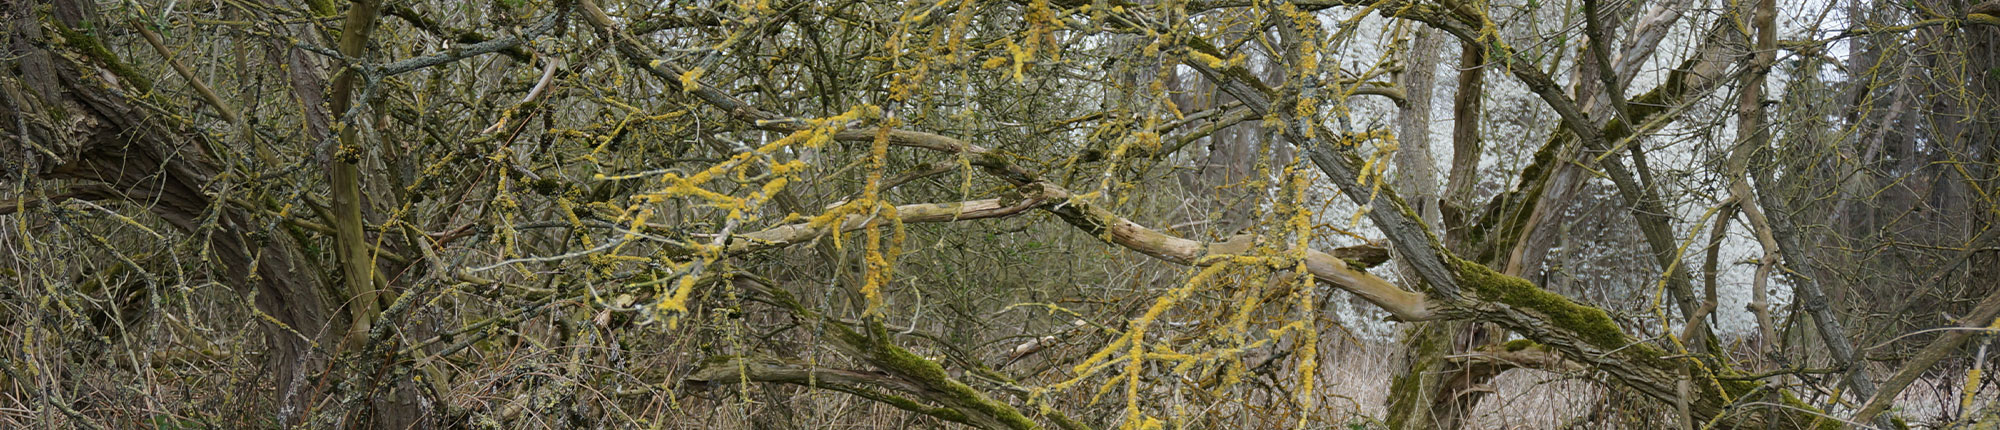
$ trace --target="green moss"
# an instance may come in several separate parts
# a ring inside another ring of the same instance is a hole
[[[83,30],[73,29],[50,17],[49,21],[62,38],[65,45],[94,60],[128,83],[141,94],[148,94],[152,92],[152,81],[123,62],[94,36],[90,34],[88,26]]]
[[[884,342],[875,345],[878,349],[874,355],[882,362],[877,364],[902,376],[929,382],[948,381],[949,376],[940,365],[928,359],[917,356],[905,349]]]
[[[1538,348],[1542,346],[1533,340],[1525,339],[1517,339],[1504,343],[1503,347],[1505,351],[1513,352],[1520,351],[1531,348]]]
[[[1563,296],[1538,288],[1526,280],[1497,273],[1488,267],[1457,258],[1452,258],[1462,287],[1482,299],[1537,313],[1546,317],[1550,323],[1575,334],[1581,339],[1596,347],[1611,350],[1628,347],[1628,339],[1603,310],[1593,307],[1579,304]]]
[[[1424,219],[1422,215],[1416,212],[1415,208],[1389,187],[1383,187],[1379,192],[1377,199],[1387,199],[1412,223],[1420,227],[1418,230],[1424,234],[1430,243],[1440,243],[1439,238],[1434,234],[1432,229]]]
[[[941,366],[935,362],[915,355],[902,348],[886,344],[882,345],[880,357],[888,359],[877,364],[896,368],[901,371],[919,378],[934,386],[939,386],[948,395],[955,397],[956,401],[994,417],[1011,428],[1028,430],[1038,426],[1010,406],[1000,404],[975,391],[970,387],[949,377]]]
[[[1392,379],[1386,421],[1390,429],[1412,428],[1412,423],[1429,421],[1429,411],[1435,395],[1436,382],[1425,384],[1425,378],[1436,378],[1439,373],[1435,370],[1448,352],[1447,348],[1452,335],[1466,326],[1461,322],[1424,322],[1416,324],[1409,332],[1411,336],[1403,343],[1410,356],[1404,369]]]
[[[1564,125],[1558,125],[1519,176],[1522,180],[1516,186],[1519,191],[1508,192],[1497,198],[1481,216],[1472,232],[1468,235],[1469,243],[1482,245],[1474,256],[1476,261],[1491,262],[1503,258],[1516,242],[1541,195],[1546,179],[1562,161],[1555,157],[1558,151],[1576,140],[1575,132]],[[1676,101],[1684,97],[1691,68],[1697,63],[1691,58],[1669,73],[1666,81],[1645,94],[1630,100],[1627,105],[1634,120],[1642,123],[1663,112]],[[1608,145],[1631,135],[1631,130],[1621,120],[1614,118],[1601,130]]]
[[[1804,428],[1820,430],[1839,430],[1844,428],[1842,421],[1826,418],[1819,408],[1801,400],[1789,391],[1777,391],[1775,400],[1785,408],[1770,408],[1763,419],[1774,428],[1782,428],[1786,425],[1795,426],[1790,428]],[[1724,389],[1731,392],[1731,396],[1740,402],[1742,397],[1758,395],[1764,387],[1756,382],[1740,381],[1723,381],[1722,385]]]
[[[953,409],[928,407],[912,400],[898,396],[883,394],[877,394],[873,396],[866,394],[859,394],[860,389],[856,388],[852,393],[888,404],[898,408],[918,412],[947,421],[970,424],[968,418],[961,412]]]
[[[718,354],[720,355],[712,355],[701,361],[702,367],[717,366],[726,364],[741,358],[748,358],[740,355]]]
[[[1841,421],[1826,418],[1819,408],[1801,400],[1790,391],[1779,389],[1754,381],[1738,379],[1714,379],[1698,378],[1696,399],[1719,409],[1722,414],[1739,413],[1753,417],[1751,421],[1761,421],[1769,428],[1798,428],[1828,430],[1835,430],[1843,428]],[[1766,407],[1731,410],[1724,403],[1744,405],[1761,400],[1766,405],[1775,403],[1784,407]],[[1728,421],[1733,418],[1723,417],[1718,420]]]
[[[864,386],[833,383],[821,380],[816,380],[809,376],[781,376],[768,381],[787,383],[818,388],[825,388],[858,396],[906,410],[938,418],[947,421],[965,424],[971,424],[964,413],[953,409],[928,406],[914,400]],[[715,355],[702,360],[702,368],[721,367],[733,367],[747,363],[756,363],[755,359],[746,356],[732,355]],[[748,364],[755,367],[763,364]]]
[[[46,113],[51,120],[57,123],[61,123],[68,120],[69,116],[69,111],[59,104],[51,104],[47,109]]]
[[[1374,267],[1375,266],[1356,259],[1348,258],[1339,259],[1349,267],[1360,270],[1365,271]]]
[[[875,336],[870,336],[841,327],[834,327],[837,335],[847,344],[861,351],[870,363],[897,377],[919,383],[945,398],[937,400],[951,408],[965,408],[993,418],[1012,429],[1034,429],[1039,427],[1013,407],[993,400],[961,382],[950,377],[940,365],[933,361],[919,356],[886,341],[887,337],[879,324],[874,324]]]
[[[316,16],[327,17],[333,16],[338,13],[332,0],[307,0],[308,9]]]
[[[1560,127],[1534,155],[1529,165],[1521,171],[1518,191],[1513,191],[1496,198],[1487,211],[1483,213],[1468,237],[1469,243],[1480,245],[1475,261],[1486,262],[1500,261],[1518,240],[1533,209],[1537,205],[1547,183],[1547,179],[1558,163],[1556,155],[1566,141],[1573,140],[1573,133],[1565,127]]]

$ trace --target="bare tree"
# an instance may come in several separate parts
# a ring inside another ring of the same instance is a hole
[[[1489,426],[1810,428],[1940,426],[1990,415],[1987,340],[2000,307],[1995,275],[2000,153],[2000,7],[1962,2],[1660,2],[1050,1],[994,2],[760,1],[229,2],[38,0],[5,5],[0,80],[0,257],[0,326],[13,341],[0,349],[0,425],[102,428],[928,427],[1026,428],[1474,428]],[[1534,389],[1565,405],[1545,418],[1514,411]]]

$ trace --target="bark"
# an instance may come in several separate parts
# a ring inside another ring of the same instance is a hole
[[[101,42],[86,29],[105,28],[87,2],[57,0],[50,2],[17,2],[6,11],[10,26],[8,47],[19,59],[0,79],[6,94],[0,98],[0,129],[8,134],[10,165],[23,166],[35,178],[103,185],[106,195],[94,196],[121,200],[148,211],[188,235],[202,238],[225,283],[253,300],[257,310],[271,318],[263,320],[267,346],[266,365],[276,382],[272,397],[278,422],[287,426],[299,419],[311,401],[306,384],[327,357],[313,345],[332,345],[342,321],[327,312],[328,303],[287,234],[267,231],[249,215],[217,202],[206,191],[216,168],[199,149],[207,145],[207,135],[130,99],[140,81],[120,77],[131,68],[104,50],[89,48]],[[64,45],[51,44],[48,32],[63,32]],[[35,9],[49,7],[45,15]]]
[[[351,321],[346,344],[350,348],[359,347],[380,311],[379,299],[375,294],[373,259],[364,229],[363,208],[368,204],[361,194],[359,165],[365,150],[360,145],[357,129],[359,124],[347,123],[349,108],[367,101],[355,102],[356,85],[362,78],[359,70],[349,68],[338,72],[331,88],[330,111],[336,120],[339,139],[338,145],[328,148],[328,153],[322,156],[327,165],[332,197],[333,225],[336,230],[335,244]],[[379,2],[366,0],[352,2],[347,12],[339,43],[340,54],[350,58],[363,58],[379,12]]]
[[[1396,85],[1404,89],[1404,101],[1396,105],[1396,172],[1393,184],[1400,190],[1410,190],[1418,208],[1430,208],[1430,212],[1436,212],[1438,181],[1432,172],[1430,153],[1430,103],[1438,56],[1438,34],[1427,28],[1413,28],[1417,35],[1410,39],[1410,54],[1404,60],[1404,71],[1396,77]],[[1435,394],[1445,387],[1438,383],[1439,373],[1450,379],[1450,372],[1438,372],[1445,354],[1452,352],[1448,346],[1457,342],[1438,342],[1442,336],[1452,336],[1459,325],[1452,322],[1414,322],[1404,325],[1400,366],[1391,380],[1387,422],[1391,428],[1457,428],[1443,422],[1458,422],[1456,414],[1438,414],[1438,404],[1445,404]],[[1415,281],[1419,275],[1399,263],[1398,278]],[[1434,227],[1441,220],[1427,218]]]
[[[1675,388],[1682,364],[1666,357],[1667,353],[1624,334],[1601,309],[1581,305],[1521,280],[1447,253],[1394,191],[1385,189],[1376,194],[1357,183],[1359,160],[1335,140],[1342,135],[1289,117],[1285,108],[1275,110],[1288,125],[1281,135],[1295,146],[1308,149],[1309,158],[1348,198],[1376,208],[1368,214],[1405,261],[1421,276],[1427,294],[1402,292],[1424,298],[1424,303],[1440,305],[1437,316],[1495,322],[1579,363],[1601,371],[1612,381],[1652,398],[1669,401],[1680,398]],[[1743,418],[1729,421],[1754,426],[1768,424],[1798,425],[1813,422],[1800,412],[1811,410],[1777,391],[1752,382],[1709,380],[1696,391],[1691,411],[1703,420],[1731,416]],[[1065,204],[1048,206],[1061,218],[1111,242],[1170,262],[1190,261],[1208,252],[1197,242],[1161,234],[1074,198]],[[982,148],[941,136],[899,130],[890,132],[890,144],[923,147],[963,154],[997,177],[1022,185],[1038,182],[1035,175]],[[1194,61],[1191,65],[1254,112],[1271,113],[1276,93],[1240,67],[1220,69]],[[611,32],[626,60],[675,86],[679,67],[651,56],[644,47],[621,34],[603,12],[585,0],[583,15],[601,31]],[[794,127],[795,121],[756,107],[705,85],[686,85],[686,91],[741,120],[767,128]],[[1740,401],[1753,392],[1789,407],[1779,408],[1728,408],[1728,399]],[[1185,38],[1190,47],[1214,55],[1218,50],[1199,38]],[[1341,287],[1355,289],[1360,282],[1380,282],[1362,272]],[[1402,291],[1391,284],[1381,283],[1391,291]]]
[[[902,409],[950,422],[988,429],[1006,429],[1006,426],[989,426],[989,420],[974,421],[956,409],[932,406],[917,400],[929,400],[921,386],[880,373],[815,366],[810,363],[790,363],[767,357],[724,356],[710,359],[701,367],[682,379],[701,385],[724,385],[748,382],[783,383],[843,392]]]
[[[1440,198],[1434,162],[1430,149],[1430,133],[1433,90],[1439,51],[1444,41],[1438,32],[1421,27],[1416,29],[1404,71],[1400,77],[1399,85],[1405,91],[1405,101],[1398,106],[1397,126],[1399,130],[1395,158],[1397,169],[1392,183],[1400,190],[1404,190],[1420,215],[1432,226],[1441,223],[1438,204]]]
[[[1649,169],[1637,148],[1638,142],[1626,143],[1634,147],[1634,164],[1629,170],[1616,154],[1604,154],[1617,149],[1593,118],[1608,117],[1595,112],[1616,111],[1615,105],[1594,107],[1578,100],[1592,100],[1581,95],[1575,99],[1566,98],[1556,89],[1557,83],[1537,69],[1522,67],[1509,69],[1562,117],[1564,123],[1579,139],[1586,150],[1586,155],[1598,160],[1597,164],[1616,187],[1620,196],[1635,219],[1642,234],[1667,282],[1667,289],[1684,320],[1692,315],[1696,307],[1692,288],[1675,242],[1673,227],[1656,189],[1650,186]],[[1578,76],[1588,76],[1606,73],[1599,64],[1605,57],[1601,52],[1579,70]],[[1591,44],[1601,48],[1609,33],[1598,31]],[[1608,128],[1615,130],[1625,128],[1628,135],[1633,124],[1612,123]],[[1512,52],[1488,52],[1497,57],[1514,56]],[[1617,88],[1616,84],[1600,84],[1587,87]],[[1597,22],[1594,14],[1586,13],[1586,22]],[[1586,78],[1585,82],[1598,82]],[[1607,76],[1606,81],[1616,79]],[[1615,97],[1616,93],[1606,93]]]
[[[877,317],[854,325],[822,318],[802,305],[789,293],[761,281],[747,280],[737,284],[765,296],[796,317],[821,319],[829,333],[833,348],[877,368],[881,372],[862,372],[806,367],[755,357],[714,357],[685,379],[695,382],[720,384],[737,381],[780,382],[830,388],[907,410],[982,429],[1021,430],[1041,428],[1017,408],[974,389],[945,371],[937,362],[917,355],[892,343],[888,331]],[[1066,417],[1044,407],[1044,416],[1067,429],[1082,427]]]
[[[1831,279],[1829,275],[1815,269],[1808,256],[1813,252],[1804,245],[1797,228],[1791,224],[1789,217],[1770,217],[1772,235],[1779,242],[1779,253],[1791,277],[1796,306],[1810,316],[1836,367],[1844,370],[1846,381],[1853,389],[1853,393],[1864,399],[1872,397],[1876,394],[1874,381],[1870,378],[1866,362],[1857,361],[1854,348],[1840,320],[1829,307],[1829,300],[1819,284],[1821,279]],[[1769,193],[1761,193],[1758,197],[1760,205],[1769,213],[1790,213],[1785,203]],[[1761,168],[1759,182],[1772,182],[1771,173]],[[1800,272],[1811,274],[1801,276]]]
[[[1404,429],[1430,428],[1459,429],[1468,421],[1468,415],[1488,391],[1475,389],[1501,372],[1489,365],[1448,360],[1448,356],[1461,355],[1491,340],[1481,324],[1458,321],[1417,322],[1406,327],[1401,369],[1393,379],[1386,422],[1393,428]],[[1419,27],[1412,41],[1406,70],[1399,78],[1398,86],[1405,89],[1405,101],[1398,106],[1398,151],[1395,156],[1397,168],[1393,183],[1397,189],[1409,192],[1417,211],[1428,225],[1443,225],[1442,203],[1430,148],[1430,119],[1435,81],[1435,66],[1445,38],[1437,31]],[[1404,269],[1399,278],[1407,280],[1419,279],[1419,274]],[[1463,187],[1469,188],[1470,179],[1453,178]],[[1469,132],[1475,146],[1478,132],[1475,128]],[[1476,127],[1476,115],[1471,123]]]
[[[1741,87],[1737,108],[1739,118],[1737,142],[1725,162],[1725,169],[1729,183],[1727,189],[1731,199],[1735,200],[1746,216],[1763,252],[1753,282],[1752,299],[1748,306],[1754,315],[1762,338],[1760,345],[1770,345],[1777,341],[1774,320],[1770,313],[1766,285],[1771,269],[1777,264],[1778,246],[1771,234],[1770,224],[1749,185],[1748,160],[1752,151],[1763,149],[1769,145],[1770,137],[1762,103],[1765,80],[1775,60],[1775,40],[1774,9],[1766,9],[1766,0],[1760,0],[1749,13],[1755,33],[1755,48],[1749,65],[1751,69],[1741,77]]]
[[[1411,261],[1437,300],[1446,307],[1441,313],[1493,322],[1545,345],[1571,359],[1603,371],[1609,379],[1646,396],[1668,402],[1684,399],[1677,388],[1683,363],[1665,358],[1665,352],[1625,336],[1601,309],[1581,305],[1515,277],[1500,274],[1483,265],[1462,260],[1441,249],[1435,238],[1422,229],[1408,205],[1392,190],[1372,190],[1358,183],[1360,160],[1343,145],[1331,140],[1341,135],[1327,130],[1305,131],[1315,124],[1287,117],[1286,139],[1303,148],[1311,148],[1306,155],[1343,193],[1358,204],[1375,206],[1368,214],[1405,259]],[[1690,405],[1693,415],[1706,421],[1732,413],[1726,404],[1754,391],[1777,396],[1791,406],[1744,418],[1746,423],[1797,426],[1815,422],[1796,400],[1753,383],[1702,378],[1709,383],[1698,386]],[[1241,69],[1218,69],[1198,62],[1188,63],[1254,109],[1268,113],[1273,91],[1244,78]],[[1525,68],[1516,68],[1516,75],[1563,113],[1568,124],[1588,141],[1604,141],[1598,129],[1587,127],[1572,103],[1565,103],[1546,76]],[[1465,41],[1478,40],[1461,28],[1441,24]],[[1197,39],[1189,41],[1193,48],[1213,53],[1214,48]]]
[[[1888,416],[1880,414],[1887,410],[1901,392],[1938,362],[1949,356],[1964,353],[1961,349],[1967,341],[1979,338],[1982,329],[1988,331],[2000,329],[2000,295],[2000,291],[1996,291],[1985,299],[1969,314],[1956,321],[1959,329],[1947,331],[1906,362],[1900,370],[1883,383],[1880,391],[1866,398],[1866,402],[1856,414],[1853,420],[1863,422],[1884,422]]]
[[[0,101],[0,128],[21,139],[9,139],[10,156],[18,155],[28,174],[40,179],[72,181],[70,197],[120,200],[147,211],[189,235],[207,242],[206,249],[220,269],[219,281],[254,299],[271,353],[265,356],[276,389],[270,392],[277,422],[289,426],[310,418],[325,386],[315,381],[340,372],[346,366],[329,366],[330,348],[342,344],[340,332],[367,334],[337,312],[311,259],[298,242],[302,230],[271,230],[251,212],[264,203],[257,197],[227,201],[211,192],[221,169],[211,132],[195,128],[178,115],[160,111],[144,77],[108,50],[96,32],[109,28],[87,2],[61,1],[15,4],[7,11],[9,47],[22,57],[5,75],[6,98]],[[420,404],[407,389],[407,381],[394,382],[404,389],[368,395],[370,406],[353,411],[379,428],[412,428],[422,417]],[[302,52],[279,57],[290,64],[292,83],[311,86],[298,93],[305,106],[316,106],[324,87],[312,75],[318,68]],[[355,278],[372,286],[386,267],[400,270],[404,264],[374,255],[375,245],[362,241],[364,275]],[[307,111],[307,128],[324,137],[329,127],[325,117]],[[196,83],[196,92],[220,111],[230,111],[220,96]],[[273,160],[267,148],[255,147],[260,159]],[[185,77],[192,74],[177,65],[174,69]],[[336,370],[326,375],[313,374],[330,367]],[[306,207],[320,210],[308,197]],[[141,30],[138,36],[160,37]]]
[[[1460,41],[1458,72],[1453,104],[1452,161],[1442,206],[1448,209],[1442,212],[1448,245],[1458,247],[1470,245],[1466,232],[1472,220],[1470,210],[1478,180],[1478,165],[1481,153],[1480,123],[1483,112],[1482,101],[1484,90],[1484,51],[1472,43]]]
[[[1872,291],[1892,291],[1900,297],[1890,301],[1862,300],[1860,313],[1896,315],[1901,325],[1858,334],[1874,343],[1868,335],[1882,337],[1938,326],[1962,328],[1942,332],[1927,343],[1903,341],[1898,348],[1868,349],[1872,353],[1914,351],[1865,403],[1855,417],[1857,421],[1884,423],[1891,414],[1883,414],[1909,385],[1946,357],[1970,355],[1963,347],[1978,334],[1964,329],[1983,327],[1991,329],[1996,314],[2000,314],[2000,290],[1981,280],[1990,279],[1996,265],[1991,250],[2000,230],[1994,228],[1992,200],[1971,190],[1992,189],[1996,145],[2000,145],[2000,125],[1991,120],[2000,110],[1993,97],[2000,89],[2000,76],[1991,73],[2000,61],[2000,30],[1990,26],[1967,25],[1961,28],[1927,28],[1913,33],[1900,43],[1908,47],[1921,77],[1888,83],[1915,90],[1924,127],[1916,130],[1926,149],[1904,154],[1900,164],[1911,166],[1965,163],[1963,168],[1908,167],[1909,176],[1929,187],[1916,204],[1937,209],[1920,215],[1936,221],[1922,228],[1885,233],[1885,241],[1934,242],[1963,248],[1955,253],[1935,256],[1936,265],[1907,267],[1929,272],[1893,285],[1855,284],[1862,297],[1880,297]],[[1932,1],[1918,5],[1950,15],[1965,14],[1967,23],[2000,23],[1991,17],[2000,14],[2000,2],[1988,1],[1983,3]],[[1956,319],[1928,316],[1942,313],[1964,314]],[[1856,101],[1856,114],[1866,117],[1865,105]],[[1984,296],[1974,305],[1970,299]]]
[[[325,117],[330,120],[338,141],[320,157],[326,168],[332,198],[329,222],[334,229],[335,252],[350,322],[343,344],[359,365],[347,377],[356,385],[347,389],[372,393],[365,396],[366,406],[340,405],[353,408],[342,417],[343,427],[368,426],[383,429],[402,429],[423,425],[424,408],[412,381],[377,371],[374,362],[393,361],[394,357],[377,357],[374,352],[382,349],[382,336],[370,336],[390,299],[385,293],[390,285],[384,273],[400,273],[380,270],[381,259],[365,230],[371,210],[369,201],[362,191],[365,174],[360,167],[369,151],[362,142],[360,133],[364,125],[357,114],[369,103],[375,80],[380,78],[351,65],[342,65],[331,84]],[[349,3],[339,35],[338,50],[346,58],[364,60],[381,11],[378,0],[360,0]],[[308,110],[317,109],[318,105],[308,105]]]

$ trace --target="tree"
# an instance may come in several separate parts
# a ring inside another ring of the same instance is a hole
[[[4,243],[8,344],[0,384],[24,422],[78,426],[488,427],[742,423],[764,429],[832,422],[1008,428],[1318,426],[1471,427],[1502,374],[1537,373],[1591,381],[1596,402],[1638,406],[1577,416],[1578,425],[1777,427],[1898,426],[1917,416],[1891,410],[1901,392],[1942,363],[1952,376],[1991,360],[1970,343],[2000,321],[2000,290],[1977,283],[2000,265],[1994,239],[2000,24],[1989,5],[1720,3],[1232,1],[820,2],[326,2],[292,5],[44,0],[7,5],[0,124],[5,143]],[[1394,325],[1399,358],[1379,406],[1342,405],[1328,390],[1350,328]],[[1948,381],[1966,389],[1947,420],[1969,419],[1982,374]],[[1837,14],[1830,22],[1781,26],[1782,19]],[[236,393],[187,391],[219,380]],[[1376,311],[1334,311],[1352,297]],[[901,413],[840,415],[844,406]],[[1749,294],[1743,313],[1724,304]]]

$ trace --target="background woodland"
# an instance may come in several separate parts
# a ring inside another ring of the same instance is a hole
[[[988,428],[992,429],[1953,428],[2000,423],[1993,346],[2000,310],[2000,2],[1860,0],[1011,0],[494,0],[490,1],[14,0],[0,7],[0,428]]]

